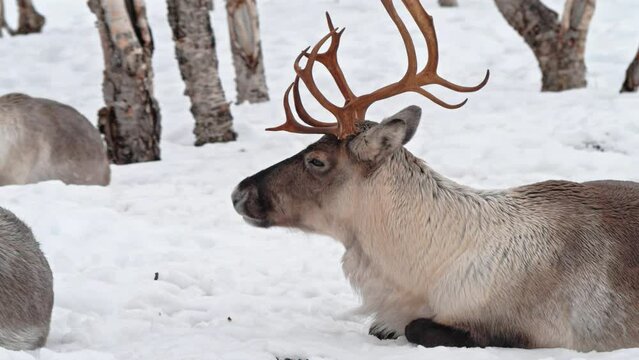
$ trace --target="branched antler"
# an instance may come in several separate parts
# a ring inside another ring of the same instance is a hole
[[[337,60],[337,53],[344,29],[335,28],[328,13],[326,14],[329,31],[308,53],[310,47],[301,52],[295,61],[294,67],[296,74],[295,80],[285,92],[284,105],[286,116],[286,124],[266,130],[277,131],[281,130],[300,133],[331,134],[341,139],[356,133],[358,124],[364,121],[367,110],[375,102],[406,92],[415,92],[448,109],[455,109],[465,105],[467,99],[457,104],[449,104],[422,88],[427,85],[439,85],[457,92],[475,92],[484,87],[489,78],[489,70],[481,83],[475,86],[469,87],[458,85],[440,77],[437,72],[439,58],[437,38],[432,19],[418,0],[401,0],[418,26],[426,41],[428,52],[428,61],[422,70],[418,72],[415,45],[404,23],[398,15],[392,0],[380,0],[397,28],[405,46],[408,59],[407,71],[399,81],[385,86],[368,94],[357,96],[351,90]],[[316,61],[324,65],[333,78],[344,99],[344,106],[338,106],[326,98],[318,88],[313,76],[313,67]],[[300,79],[315,99],[336,118],[337,122],[333,123],[322,122],[314,118],[304,109],[299,91]],[[298,123],[291,110],[289,100],[291,89],[296,112],[305,125]],[[318,52],[330,38],[330,47],[324,52]],[[300,64],[301,58],[306,58],[306,64],[303,68]]]

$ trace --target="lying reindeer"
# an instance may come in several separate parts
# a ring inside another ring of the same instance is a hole
[[[10,94],[0,97],[0,185],[32,183],[49,180],[60,180],[68,184],[109,185],[110,171],[105,147],[98,131],[85,117],[71,107],[46,99],[34,98],[21,94]]]
[[[53,302],[53,279],[50,267],[30,229],[12,213],[0,207],[0,346],[13,350],[30,350],[44,346],[49,332]]]
[[[414,43],[390,0],[381,0],[400,33],[408,53],[408,69],[402,80],[365,95],[355,96],[348,85],[335,57],[342,32],[334,28],[329,18],[330,32],[310,52],[304,51],[295,62],[296,78],[285,94],[286,124],[270,129],[326,135],[300,153],[242,181],[231,196],[236,210],[250,224],[261,227],[282,226],[331,236],[344,244],[343,270],[363,299],[363,310],[375,317],[370,333],[382,338],[405,334],[409,341],[427,346],[501,346],[530,348],[563,347],[584,351],[639,347],[639,183],[606,180],[586,183],[550,181],[499,191],[482,191],[460,185],[440,175],[402,147],[414,136],[422,111],[414,105],[379,123],[364,121],[367,108],[376,101],[409,91],[416,92],[449,109],[465,104],[448,105],[420,87],[434,83],[459,92],[473,92],[484,86],[489,75],[476,87],[464,87],[450,83],[437,75],[438,51],[432,19],[417,0],[402,0],[427,40],[429,59],[424,69],[418,72]],[[311,74],[316,61],[328,68],[345,100],[345,106],[337,106],[320,93]],[[298,88],[300,79],[319,103],[335,116],[338,123],[325,123],[312,118],[303,108]],[[296,111],[306,125],[297,123],[288,103],[291,88]],[[318,52],[329,38],[332,42],[326,52]],[[308,61],[303,68],[299,63],[303,57]]]

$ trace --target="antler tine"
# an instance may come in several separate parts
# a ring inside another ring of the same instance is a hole
[[[404,92],[412,91],[420,93],[421,86],[416,84],[415,77],[417,70],[417,57],[414,43],[410,34],[406,26],[394,7],[393,0],[381,0],[382,4],[401,35],[405,47],[408,60],[407,69],[405,74],[400,81],[383,87],[368,94],[362,96],[356,100],[356,104],[353,104],[354,107],[359,107],[358,112],[364,117],[369,106],[376,102]],[[431,93],[429,99],[436,98]],[[438,99],[440,103],[444,102]]]
[[[326,12],[325,13],[326,17],[328,26],[330,31],[331,31],[335,30],[335,26],[334,28],[332,20],[328,11]]]
[[[459,92],[474,92],[479,90],[485,86],[489,78],[490,72],[488,70],[482,82],[475,86],[462,86],[453,83],[440,77],[437,73],[439,57],[438,44],[437,37],[432,16],[424,8],[419,1],[411,0],[402,0],[402,1],[418,26],[425,39],[427,45],[428,55],[427,65],[417,74],[417,77],[428,83],[440,85],[452,90]]]
[[[419,1],[407,0],[401,0],[415,21],[426,42],[428,54],[428,58],[427,63],[422,71],[417,75],[422,76],[430,73],[433,74],[437,71],[439,57],[437,37],[434,27],[432,16],[428,14]]]
[[[312,127],[301,125],[296,121],[289,104],[289,98],[290,92],[295,86],[295,82],[289,86],[285,92],[283,102],[286,118],[285,123],[279,126],[265,129],[268,131],[285,131],[297,133],[314,134],[331,134],[337,136],[338,132],[338,128],[337,124],[329,127]]]
[[[331,134],[341,138],[348,132],[353,132],[349,117],[344,115],[344,108],[336,106],[321,93],[316,84],[313,75],[313,67],[316,60],[325,66],[332,76],[345,99],[346,104],[355,96],[349,88],[343,73],[338,65],[336,53],[338,49],[341,36],[344,31],[334,27],[329,14],[326,13],[329,32],[309,52],[310,46],[303,50],[295,60],[294,65],[296,76],[294,81],[287,89],[284,96],[284,105],[286,116],[285,124],[266,130],[277,131],[281,130],[302,133]],[[306,110],[303,105],[299,89],[300,78],[306,86],[311,95],[325,108],[337,118],[338,123],[326,123],[313,118]],[[309,126],[301,125],[295,118],[291,110],[289,100],[291,89],[293,93],[293,100],[295,109],[301,120]],[[319,49],[331,38],[329,49],[325,52],[319,54]],[[308,58],[304,68],[300,64],[302,57]]]
[[[293,93],[294,103],[295,109],[302,121],[309,125],[317,127],[329,127],[336,126],[338,123],[328,123],[317,120],[312,117],[305,109],[303,105],[299,91],[299,76],[296,76],[295,80],[293,84]],[[286,95],[287,99],[289,97]]]
[[[408,64],[406,72],[401,82],[405,82],[417,73],[417,60],[415,47],[410,34],[406,26],[399,16],[393,4],[393,0],[381,0],[382,4],[396,26],[401,36],[406,49],[408,60]]]
[[[440,77],[437,72],[439,58],[437,38],[432,18],[426,11],[418,0],[401,0],[418,26],[426,41],[428,53],[427,63],[421,71],[417,72],[417,62],[414,43],[404,23],[399,16],[394,6],[393,0],[380,0],[400,33],[405,46],[408,59],[408,65],[406,73],[400,81],[386,86],[360,97],[356,102],[361,114],[365,114],[368,107],[376,101],[406,92],[415,92],[426,97],[440,106],[451,109],[459,108],[465,104],[466,100],[458,104],[448,104],[422,88],[427,85],[436,84],[458,92],[473,92],[479,90],[487,83],[489,76],[488,71],[482,82],[476,86],[468,87],[455,84]]]
[[[460,92],[475,92],[479,90],[484,87],[487,83],[489,79],[490,75],[490,71],[488,69],[484,78],[478,85],[470,87],[458,85],[451,82],[442,78],[438,74],[434,83],[455,91]]]
[[[412,90],[412,91],[421,95],[436,103],[436,104],[448,109],[456,109],[460,108],[466,104],[468,100],[467,98],[463,101],[457,104],[451,104],[447,103],[433,95],[433,94],[419,87]]]
[[[335,28],[329,13],[326,11],[326,16],[327,22],[330,32],[335,34],[331,37],[331,42],[329,48],[325,52],[318,54],[316,60],[325,66],[333,78],[346,103],[350,102],[355,96],[350,88],[340,67],[337,58],[337,52],[339,48],[341,37],[345,30],[343,27],[341,30]]]
[[[300,75],[304,70],[298,65],[302,57],[307,56],[307,52],[310,47],[310,45],[300,53],[296,59],[294,63],[294,68],[297,75],[292,85],[295,109],[302,120],[308,125],[322,127],[333,126],[334,124],[322,122],[313,118],[305,109],[302,104],[301,97],[299,91],[299,85]],[[289,93],[285,94],[285,98],[288,99],[288,94]]]
[[[327,40],[332,37],[338,31],[334,29],[321,39],[313,48],[310,53],[307,53],[308,48],[303,51],[296,59],[294,65],[294,70],[304,83],[311,94],[321,105],[337,118],[340,117],[341,108],[334,104],[323,95],[316,85],[313,74],[313,67],[320,49]],[[303,69],[299,63],[302,57],[307,56],[307,61],[306,65]]]
[[[462,86],[444,79],[437,74],[439,56],[437,39],[432,17],[426,11],[418,0],[401,0],[416,23],[425,39],[428,51],[428,59],[424,68],[418,71],[415,45],[406,25],[399,15],[392,0],[380,0],[400,34],[405,47],[408,60],[406,72],[399,81],[382,87],[365,95],[357,96],[351,90],[337,60],[337,53],[344,30],[335,27],[329,14],[325,13],[329,32],[308,52],[310,47],[301,52],[294,62],[296,77],[285,93],[284,105],[286,113],[286,124],[268,130],[282,130],[305,133],[332,134],[342,139],[357,132],[358,125],[364,121],[367,110],[374,102],[407,92],[414,92],[447,109],[456,109],[466,104],[467,99],[457,104],[446,103],[422,87],[433,84],[441,86],[457,92],[474,92],[485,86],[490,76],[488,71],[481,83],[475,86]],[[318,89],[313,76],[313,67],[316,61],[325,66],[335,81],[345,101],[343,106],[339,107],[327,99]],[[337,119],[337,123],[328,123],[316,120],[304,108],[299,91],[299,82],[300,78],[314,98]],[[288,98],[292,89],[295,109],[302,121],[311,126],[306,126],[297,122],[292,114]],[[329,48],[323,53],[318,52],[328,39],[332,39]],[[308,58],[305,67],[300,66],[300,62],[303,57]]]

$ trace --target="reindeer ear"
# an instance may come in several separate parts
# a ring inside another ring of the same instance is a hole
[[[406,108],[401,111],[393,116],[383,121],[388,121],[394,119],[399,119],[404,121],[407,125],[405,136],[403,140],[402,144],[405,144],[409,142],[415,134],[420,122],[421,115],[422,111],[420,107],[412,105]]]
[[[416,106],[411,106],[384,120],[378,125],[372,127],[355,137],[349,144],[350,149],[360,160],[378,162],[382,160],[408,142],[414,135],[418,126],[421,115],[421,109]]]

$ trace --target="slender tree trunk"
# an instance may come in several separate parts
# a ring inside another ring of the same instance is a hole
[[[542,73],[542,91],[560,91],[585,87],[587,83],[586,78],[586,66],[584,60],[586,39],[589,26],[595,7],[595,0],[566,0],[563,15],[560,21],[557,13],[543,5],[540,0],[495,0],[496,5],[507,21],[524,39],[536,56]]]
[[[443,7],[457,7],[458,5],[458,1],[456,0],[439,0],[439,5]]]
[[[209,13],[213,5],[211,0],[167,0],[169,23],[172,29],[177,59],[186,87],[185,94],[189,96],[192,104],[191,110],[196,122],[194,133],[196,137],[195,145],[199,146],[209,143],[233,141],[237,136],[233,129],[232,117],[229,104],[226,99],[218,73],[218,63],[215,46],[215,39],[211,25]]]
[[[117,164],[123,164],[156,160],[160,160],[160,112],[158,104],[153,95],[153,73],[151,59],[154,48],[150,28],[147,21],[144,0],[88,0],[89,7],[96,16],[102,44],[105,66],[103,86],[103,94],[106,106],[99,111],[99,127],[105,138],[110,159]]]
[[[226,4],[228,23],[236,77],[237,104],[247,101],[251,103],[257,103],[269,100],[264,68],[259,28],[259,21],[256,0],[227,0]]]
[[[3,29],[7,27],[5,20],[3,0],[0,0],[0,37],[4,36],[3,35]]]
[[[0,0],[0,39],[3,35],[3,29],[6,29],[7,31],[10,35],[14,35],[14,32],[8,25],[5,18],[5,14],[3,0]]]
[[[31,0],[18,0],[19,18],[17,31],[16,29],[15,34],[24,34],[39,33],[44,26],[46,21],[44,16],[43,16],[37,12]]]
[[[629,66],[626,72],[626,77],[622,86],[621,92],[636,92],[639,87],[639,49],[634,59]]]

